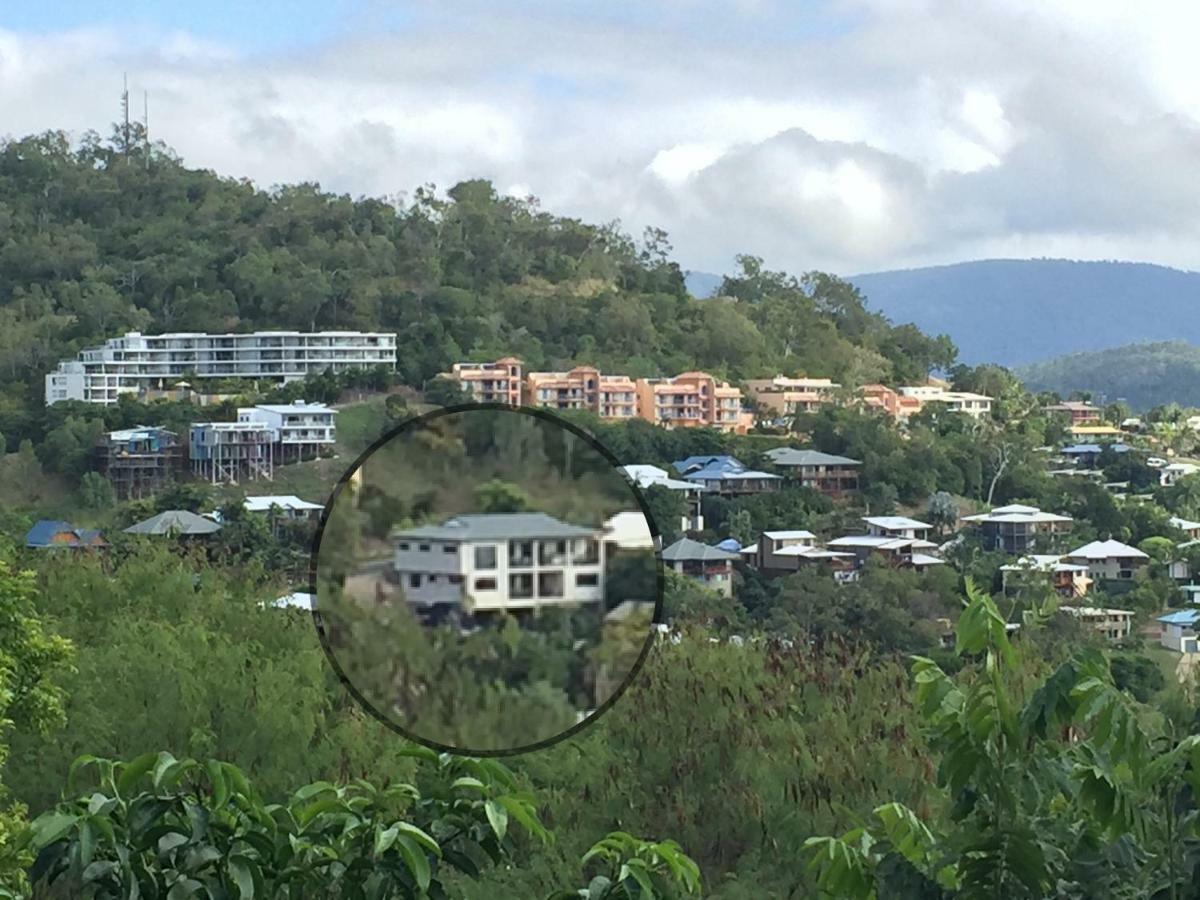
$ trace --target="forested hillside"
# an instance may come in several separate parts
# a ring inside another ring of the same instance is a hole
[[[1152,407],[1172,403],[1187,406],[1200,406],[1200,347],[1180,341],[1132,344],[1090,353],[1071,354],[1018,368],[1017,373],[1030,389],[1052,391],[1065,395],[1083,391],[1104,395],[1111,401],[1122,400],[1135,410],[1143,411]]]
[[[954,360],[949,340],[929,338],[912,327],[894,328],[843,281],[817,273],[799,278],[762,270],[755,258],[742,259],[742,276],[724,286],[736,302],[699,302],[689,297],[666,235],[652,229],[636,241],[615,225],[591,225],[542,211],[536,200],[501,197],[487,181],[468,181],[441,192],[420,185],[400,203],[330,194],[311,183],[271,189],[189,168],[166,147],[146,144],[136,128],[127,147],[119,132],[107,141],[92,133],[74,145],[62,132],[6,141],[0,150],[0,353],[0,430],[12,444],[43,431],[42,376],[60,357],[125,330],[238,331],[258,328],[383,329],[399,333],[399,377],[416,386],[457,359],[519,355],[535,368],[587,362],[640,377],[701,368],[732,379],[804,371],[846,382],[913,380]]]

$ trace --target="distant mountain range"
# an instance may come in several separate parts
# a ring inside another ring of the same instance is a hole
[[[1200,344],[1200,274],[1150,264],[1039,259],[1035,260],[986,260],[943,266],[862,274],[848,277],[863,291],[870,305],[898,323],[912,322],[928,333],[948,333],[959,348],[962,361],[972,364],[992,361],[1013,367],[1076,352],[1103,350],[1141,341],[1185,341]],[[696,296],[709,296],[721,279],[705,273],[688,273],[688,283]]]

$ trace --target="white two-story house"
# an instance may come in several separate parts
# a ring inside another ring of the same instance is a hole
[[[334,419],[337,411],[325,405],[297,400],[290,404],[264,404],[238,409],[238,421],[245,423],[260,422],[266,425],[277,448],[276,459],[281,462],[294,458],[317,453],[326,448],[332,448],[337,440]]]
[[[604,596],[604,535],[602,529],[570,525],[544,513],[460,514],[440,524],[406,529],[393,533],[395,573],[401,590],[410,604],[419,607],[457,607],[467,614],[600,602]]]

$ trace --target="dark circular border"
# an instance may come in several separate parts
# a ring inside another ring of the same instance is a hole
[[[661,533],[654,520],[640,488],[630,480],[626,481],[648,524],[656,546],[657,577],[656,598],[651,630],[637,659],[617,688],[607,700],[582,720],[556,735],[531,744],[506,749],[476,750],[442,744],[409,731],[378,710],[354,685],[341,668],[332,649],[318,605],[317,576],[319,550],[324,531],[334,505],[349,481],[372,454],[403,432],[441,417],[465,412],[488,410],[527,415],[544,420],[570,432],[591,446],[617,470],[623,465],[597,438],[580,427],[542,408],[483,402],[459,404],[438,408],[403,421],[374,441],[344,473],[333,490],[320,518],[310,554],[309,588],[313,601],[312,617],[323,650],[338,679],[364,710],[383,725],[406,739],[440,752],[467,757],[509,757],[545,749],[577,734],[596,721],[620,699],[642,668],[653,644],[657,625],[662,622],[665,586],[665,576],[661,556]]]

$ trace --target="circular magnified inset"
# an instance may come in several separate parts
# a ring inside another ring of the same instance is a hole
[[[445,408],[406,422],[375,443],[343,478],[327,507],[313,552],[315,619],[325,650],[346,686],[371,714],[403,735],[437,749],[474,755],[507,755],[544,747],[591,723],[617,699],[643,662],[661,613],[663,579],[658,554],[659,535],[638,492],[619,471],[617,460],[585,432],[546,412],[490,403]]]

